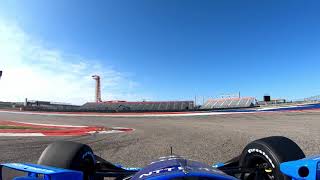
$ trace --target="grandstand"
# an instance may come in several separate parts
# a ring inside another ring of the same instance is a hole
[[[304,101],[311,102],[319,102],[320,100],[320,95],[315,95],[317,96],[307,97],[309,98],[304,98]]]
[[[46,101],[38,101],[30,100],[26,102],[24,108],[23,106],[23,110],[40,111],[79,111],[79,108],[80,106],[73,105],[65,103],[52,102]]]
[[[14,104],[10,102],[4,102],[0,101],[0,109],[5,108],[12,108]]]
[[[24,103],[24,107],[21,103],[22,110],[37,111],[45,111],[78,112],[157,112],[172,111],[170,112],[177,111],[183,111],[194,110],[194,101],[146,101],[138,102],[116,101],[92,102],[88,102],[80,106],[63,103],[51,102],[47,101],[29,100]],[[4,103],[0,103],[0,109],[2,106],[6,107],[10,107],[12,104]]]
[[[221,109],[236,108],[244,108],[255,107],[256,103],[256,99],[252,97],[244,97],[240,98],[229,98],[211,99],[208,100],[199,108],[203,110],[217,109]]]
[[[91,102],[86,103],[82,106],[80,108],[81,111],[90,111],[117,112],[142,112],[173,111],[184,111],[193,110],[194,108],[194,102],[192,101],[154,101],[147,102],[145,101],[141,102],[137,102],[115,101],[106,101],[108,102],[103,102],[99,103]]]
[[[11,108],[15,109],[13,108],[19,109],[17,108],[23,107],[23,103],[21,102],[6,102],[0,101],[0,109],[13,109]]]

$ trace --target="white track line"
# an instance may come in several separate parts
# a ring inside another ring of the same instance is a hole
[[[71,125],[63,125],[59,124],[61,125],[49,124],[34,123],[27,122],[17,121],[13,121],[19,123],[34,125],[47,126],[65,127],[87,127],[89,126],[85,126]]]
[[[196,113],[168,114],[130,114],[126,115],[122,114],[118,115],[110,114],[70,114],[58,113],[60,114],[54,113],[48,113],[30,112],[26,112],[20,111],[22,112],[12,111],[0,111],[0,113],[2,112],[16,114],[23,114],[34,115],[53,116],[62,116],[81,117],[174,117],[193,116],[206,116],[215,115],[234,114],[241,114],[254,113],[258,113],[256,112],[212,112],[200,113]]]
[[[309,105],[297,105],[293,106],[281,107],[269,107],[265,108],[257,109],[257,111],[272,110],[281,109],[291,108],[302,107],[306,107]]]
[[[119,133],[124,132],[126,131],[116,130],[111,130],[107,131],[101,131],[95,132],[97,131],[91,131],[87,133],[91,134],[104,134]]]
[[[0,133],[0,137],[7,136],[13,137],[16,136],[33,137],[38,136],[45,136],[44,134],[40,133]]]
[[[73,135],[71,134],[54,136],[56,135],[46,135],[42,133],[0,133],[0,137],[19,137],[17,136],[24,137],[36,137],[43,136],[56,137],[73,136],[80,136],[78,135]],[[125,132],[127,131],[115,130],[111,130],[107,131],[92,131],[88,132],[88,135],[99,134],[105,134],[120,133]]]

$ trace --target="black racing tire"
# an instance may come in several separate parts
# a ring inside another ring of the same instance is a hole
[[[272,136],[256,140],[248,144],[244,149],[240,157],[239,163],[240,167],[249,168],[255,168],[259,163],[268,165],[268,168],[272,170],[270,176],[277,180],[289,180],[290,178],[281,173],[280,168],[280,164],[283,162],[291,161],[300,159],[305,158],[305,155],[299,146],[295,142],[288,138],[280,136]],[[246,175],[242,174],[240,179],[250,180],[255,178],[255,175],[253,174],[245,176]],[[268,174],[265,179],[268,179]]]
[[[95,162],[96,162],[94,154],[91,148],[87,145],[75,142],[67,141],[57,141],[47,146],[47,147],[42,153],[38,161],[38,164],[43,165],[51,166],[61,168],[82,171],[84,174],[84,179],[89,179],[89,177],[94,175],[95,169]]]

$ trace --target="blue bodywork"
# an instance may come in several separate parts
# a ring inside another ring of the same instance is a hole
[[[189,160],[176,156],[171,156],[167,157],[164,157],[152,163],[144,168],[127,168],[117,165],[125,170],[136,170],[137,172],[131,178],[131,180],[141,180],[145,179],[158,180],[167,180],[177,178],[183,178],[198,177],[195,179],[233,180],[237,178],[226,174],[222,171],[217,169],[219,167],[223,167],[224,163],[219,163],[212,166],[209,166],[200,162]],[[14,180],[37,180],[41,179],[50,180],[83,180],[83,173],[79,171],[70,170],[40,165],[23,163],[8,163],[0,165],[1,173],[3,168],[4,167],[20,171],[27,172],[26,176],[15,177]],[[320,155],[316,156],[312,156],[302,159],[294,161],[285,162],[280,165],[281,172],[295,180],[320,180]],[[2,174],[1,174],[0,180],[2,180]]]
[[[280,167],[281,172],[291,177],[295,180],[319,180],[320,178],[320,155],[315,155],[317,156],[310,156],[306,158],[294,161],[292,161],[286,162],[281,164]]]
[[[83,173],[79,171],[76,171],[58,168],[40,165],[24,163],[7,163],[5,164],[1,164],[0,167],[1,168],[0,175],[0,180],[2,180],[3,176],[3,167],[16,170],[19,171],[26,172],[28,176],[25,176],[15,177],[14,180],[39,180],[40,175],[42,178],[40,179],[49,180],[82,180],[83,178]]]
[[[141,180],[145,179],[158,180],[167,180],[175,178],[193,177],[197,177],[206,179],[227,180],[236,180],[236,178],[232,177],[217,169],[202,163],[182,158],[180,157],[173,156],[161,158],[157,161],[152,163],[137,173],[132,177],[132,180]]]

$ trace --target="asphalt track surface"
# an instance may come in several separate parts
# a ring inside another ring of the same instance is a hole
[[[35,163],[40,155],[47,145],[56,140],[70,140],[89,144],[96,154],[112,162],[119,163],[128,166],[136,166],[140,167],[145,165],[161,156],[170,155],[170,146],[173,146],[173,153],[195,160],[202,161],[209,164],[220,161],[224,161],[239,154],[247,143],[258,138],[275,135],[287,136],[297,142],[307,155],[316,154],[320,153],[320,112],[274,112],[266,113],[221,115],[190,117],[144,117],[140,118],[132,117],[128,118],[118,117],[84,117],[33,115],[13,114],[2,112],[0,114],[0,120],[7,120],[40,123],[80,125],[99,125],[111,127],[121,127],[134,128],[136,131],[125,133],[93,135],[74,137],[0,137],[0,162],[28,162]]]

